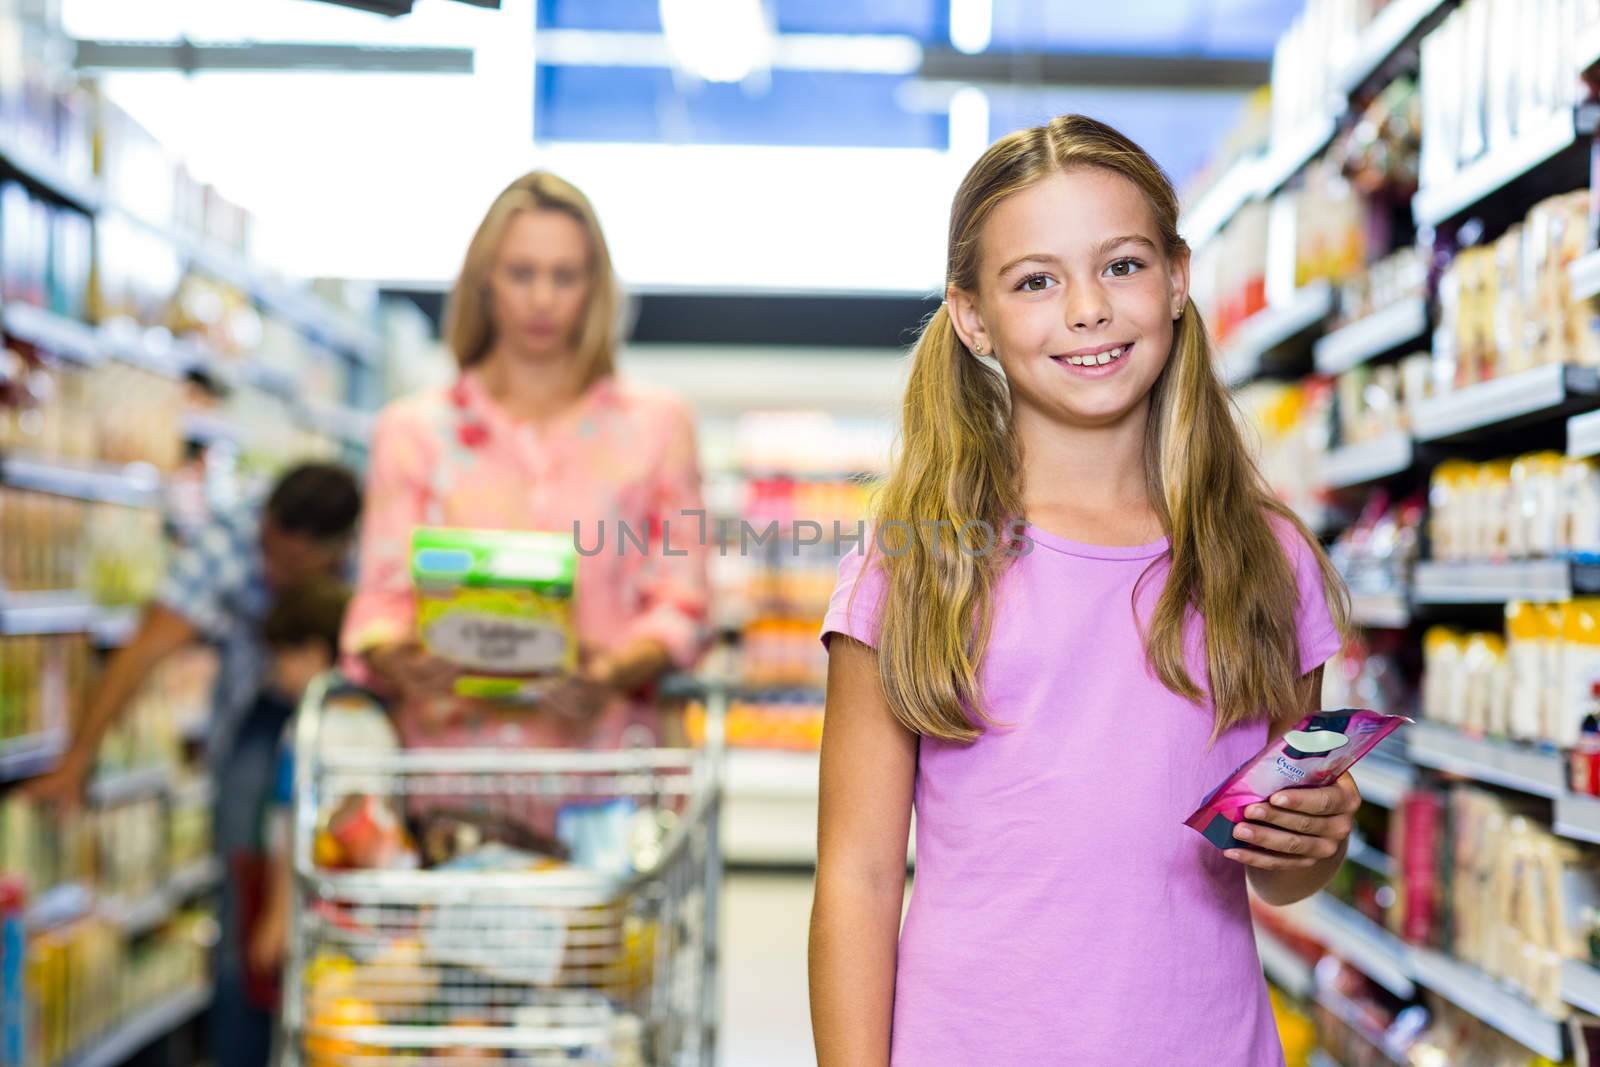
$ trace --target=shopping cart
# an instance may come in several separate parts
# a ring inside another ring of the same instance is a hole
[[[324,707],[341,691],[338,676],[327,676],[307,692],[295,729],[292,932],[284,983],[284,1062],[299,1067],[439,1066],[496,1062],[623,1067],[710,1067],[715,1061],[718,1008],[716,935],[719,880],[720,731],[711,730],[704,748],[597,751],[412,750],[382,753],[323,750]],[[506,825],[534,838],[553,827],[582,854],[534,869],[517,842],[491,841],[434,869],[330,869],[319,864],[331,813],[340,805],[375,801],[417,826],[468,826],[476,839],[482,826]],[[701,693],[714,722],[726,700],[720,688]],[[679,679],[677,693],[695,689]]]

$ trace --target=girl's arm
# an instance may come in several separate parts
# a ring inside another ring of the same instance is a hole
[[[916,763],[916,737],[893,719],[881,690],[876,652],[847,637],[837,634],[831,640],[822,750],[817,874],[810,935],[810,999],[818,1067],[872,1067],[889,1063],[898,935],[904,897],[906,857]]]
[[[1269,851],[1229,850],[1225,855],[1246,865],[1249,881],[1256,894],[1269,905],[1282,906],[1310,897],[1326,886],[1344,860],[1355,814],[1362,801],[1351,774],[1346,774],[1331,786],[1280,791],[1265,804],[1248,807],[1244,815],[1252,822],[1235,829],[1235,836]],[[1304,715],[1321,709],[1322,667],[1306,676],[1306,690],[1301,707]],[[1274,741],[1298,721],[1299,716],[1274,723],[1271,734]]]

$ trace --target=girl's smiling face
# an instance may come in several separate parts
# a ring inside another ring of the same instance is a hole
[[[1066,424],[1083,427],[1113,425],[1145,409],[1150,391],[1169,359],[1176,320],[1188,296],[1188,253],[1168,258],[1151,207],[1132,180],[1102,168],[1084,168],[1051,175],[999,202],[982,228],[977,292],[951,288],[948,297],[957,329],[968,347],[996,358],[1007,376],[1015,404]]]

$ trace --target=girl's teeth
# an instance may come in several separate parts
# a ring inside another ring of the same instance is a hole
[[[1108,364],[1113,357],[1111,352],[1102,352],[1097,356],[1098,364],[1103,365]]]

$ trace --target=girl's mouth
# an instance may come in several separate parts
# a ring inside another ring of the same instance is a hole
[[[1133,348],[1132,343],[1113,346],[1106,346],[1100,349],[1080,354],[1054,356],[1050,357],[1054,362],[1075,372],[1100,376],[1120,366]]]

